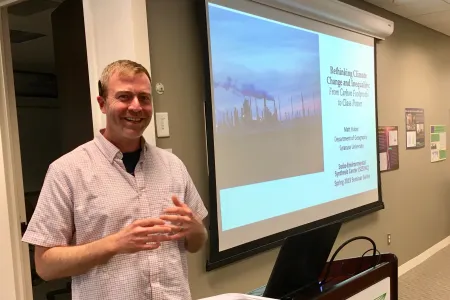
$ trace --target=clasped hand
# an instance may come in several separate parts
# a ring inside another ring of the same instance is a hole
[[[198,232],[203,229],[202,223],[198,221],[188,206],[180,201],[175,195],[172,199],[174,207],[167,208],[159,218],[151,218],[138,220],[129,225],[116,234],[112,236],[113,251],[119,253],[132,253],[144,250],[152,250],[160,247],[161,242],[181,239]]]
[[[164,210],[165,215],[160,216],[160,219],[172,223],[168,225],[172,230],[173,235],[171,235],[171,239],[174,240],[180,239],[199,232],[203,230],[203,226],[202,222],[197,219],[194,215],[190,208],[185,204],[180,201],[176,196],[172,196],[172,200],[175,206]]]

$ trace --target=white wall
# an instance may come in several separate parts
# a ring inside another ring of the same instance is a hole
[[[128,59],[133,60],[141,64],[150,71],[150,57],[147,25],[146,0],[83,0],[85,24],[87,52],[88,59],[91,94],[94,133],[105,126],[105,120],[104,116],[99,109],[96,98],[98,95],[98,81],[104,67],[108,64],[119,59]],[[152,121],[144,133],[144,136],[150,144],[155,145],[155,130],[153,118]]]

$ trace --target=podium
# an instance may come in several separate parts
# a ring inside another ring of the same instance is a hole
[[[311,286],[299,291],[294,292],[284,299],[301,300],[342,300],[346,299],[353,300],[398,300],[398,258],[393,254],[382,254],[374,257],[361,257],[339,260],[327,264],[320,279],[322,281],[326,268],[330,267],[330,270],[327,282],[321,286],[319,284]]]
[[[229,294],[221,295],[206,299],[211,300],[277,299],[287,300],[398,300],[398,258],[393,254],[380,254],[373,239],[363,236],[355,237],[344,242],[334,253],[330,261],[327,261],[341,227],[341,223],[333,223],[312,230],[289,236],[284,241],[279,252],[267,284],[247,294]],[[365,240],[371,242],[372,248],[365,253],[372,252],[372,255],[336,260],[338,254],[347,244],[358,240]],[[259,295],[264,298],[254,298]]]
[[[331,263],[327,263],[318,281],[322,281],[328,267],[330,268],[327,282],[322,285],[316,283],[278,299],[285,300],[398,300],[398,258],[393,254],[382,254],[375,256],[359,257],[341,260],[337,260]],[[258,296],[245,294],[230,293],[202,299],[200,300],[270,300],[279,298],[266,298]],[[295,274],[288,274],[288,276],[295,276]]]

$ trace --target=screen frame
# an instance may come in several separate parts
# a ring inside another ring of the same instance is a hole
[[[379,142],[376,137],[376,143],[378,191],[378,201],[313,222],[309,223],[290,229],[219,252],[219,233],[216,179],[214,141],[214,120],[213,101],[211,81],[211,71],[208,23],[208,0],[196,0],[196,12],[199,31],[199,38],[201,46],[202,60],[202,69],[204,73],[204,109],[207,158],[209,197],[209,247],[207,252],[206,267],[206,271],[211,271],[275,248],[281,246],[285,238],[321,227],[325,226],[338,222],[342,223],[350,221],[375,212],[385,208],[382,198],[381,178],[379,166],[379,154],[378,156]],[[378,128],[377,74],[377,50],[377,41],[375,38],[374,45],[375,96],[375,117],[376,128],[373,129],[377,137]]]

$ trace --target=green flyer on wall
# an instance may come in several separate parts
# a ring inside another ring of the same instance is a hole
[[[430,142],[431,158],[431,162],[435,162],[445,160],[446,158],[446,126],[444,125],[434,125],[430,126]]]

